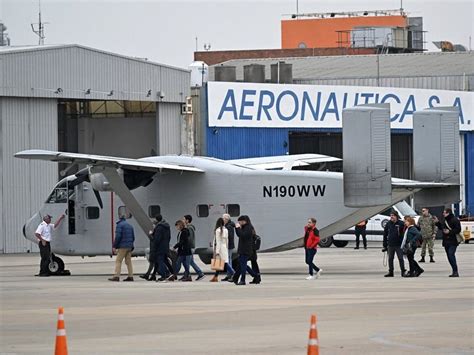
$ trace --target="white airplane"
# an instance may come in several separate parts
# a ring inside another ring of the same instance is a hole
[[[261,252],[282,251],[302,246],[303,225],[308,217],[316,217],[322,238],[336,234],[404,199],[423,188],[450,186],[450,184],[421,182],[392,178],[392,199],[388,204],[357,208],[349,208],[344,205],[343,186],[343,174],[329,171],[295,171],[291,167],[340,160],[332,157],[310,154],[224,161],[207,157],[173,156],[159,156],[136,159],[40,150],[27,150],[15,154],[19,158],[32,159],[74,164],[84,164],[88,166],[74,175],[68,176],[57,183],[38,212],[27,221],[23,229],[24,237],[36,243],[35,230],[46,213],[56,217],[66,212],[67,218],[57,229],[51,243],[53,253],[62,255],[92,256],[113,254],[114,227],[118,217],[118,211],[125,208],[130,214],[129,222],[135,227],[136,235],[134,255],[144,255],[149,243],[147,233],[152,227],[152,218],[160,212],[171,225],[185,214],[191,214],[196,228],[196,252],[204,263],[209,263],[212,253],[209,246],[216,220],[223,212],[235,217],[244,214],[249,215],[258,233],[262,238]],[[53,272],[63,272],[65,263],[55,255],[50,267]]]

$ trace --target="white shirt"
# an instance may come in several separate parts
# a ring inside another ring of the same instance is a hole
[[[43,221],[37,228],[35,233],[40,234],[42,239],[49,242],[51,241],[52,233],[54,228],[54,224],[53,223],[47,224],[47,223]]]

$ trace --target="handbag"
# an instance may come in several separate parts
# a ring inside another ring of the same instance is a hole
[[[215,271],[223,271],[225,267],[225,260],[221,259],[219,255],[218,255],[211,259],[211,269]]]
[[[463,242],[464,242],[464,238],[462,234],[461,233],[457,233],[456,235],[456,239],[459,245],[460,244]],[[447,228],[451,231],[452,230],[448,224],[446,220],[445,219],[445,224]]]

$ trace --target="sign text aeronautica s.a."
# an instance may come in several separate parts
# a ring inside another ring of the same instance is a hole
[[[466,131],[474,130],[474,93],[457,91],[374,87],[303,85],[286,85],[243,83],[209,82],[208,87],[209,127],[213,127],[296,128],[300,127],[323,128],[342,128],[342,110],[363,104],[384,103],[390,103],[392,128],[411,129],[413,112],[439,106],[453,106],[459,109],[460,129]]]

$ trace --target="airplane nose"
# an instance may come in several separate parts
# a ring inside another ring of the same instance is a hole
[[[31,241],[33,242],[37,242],[37,240],[35,236],[35,232],[38,225],[41,223],[42,219],[39,213],[35,213],[30,219],[26,221],[25,225],[23,227],[23,234],[26,239]]]

